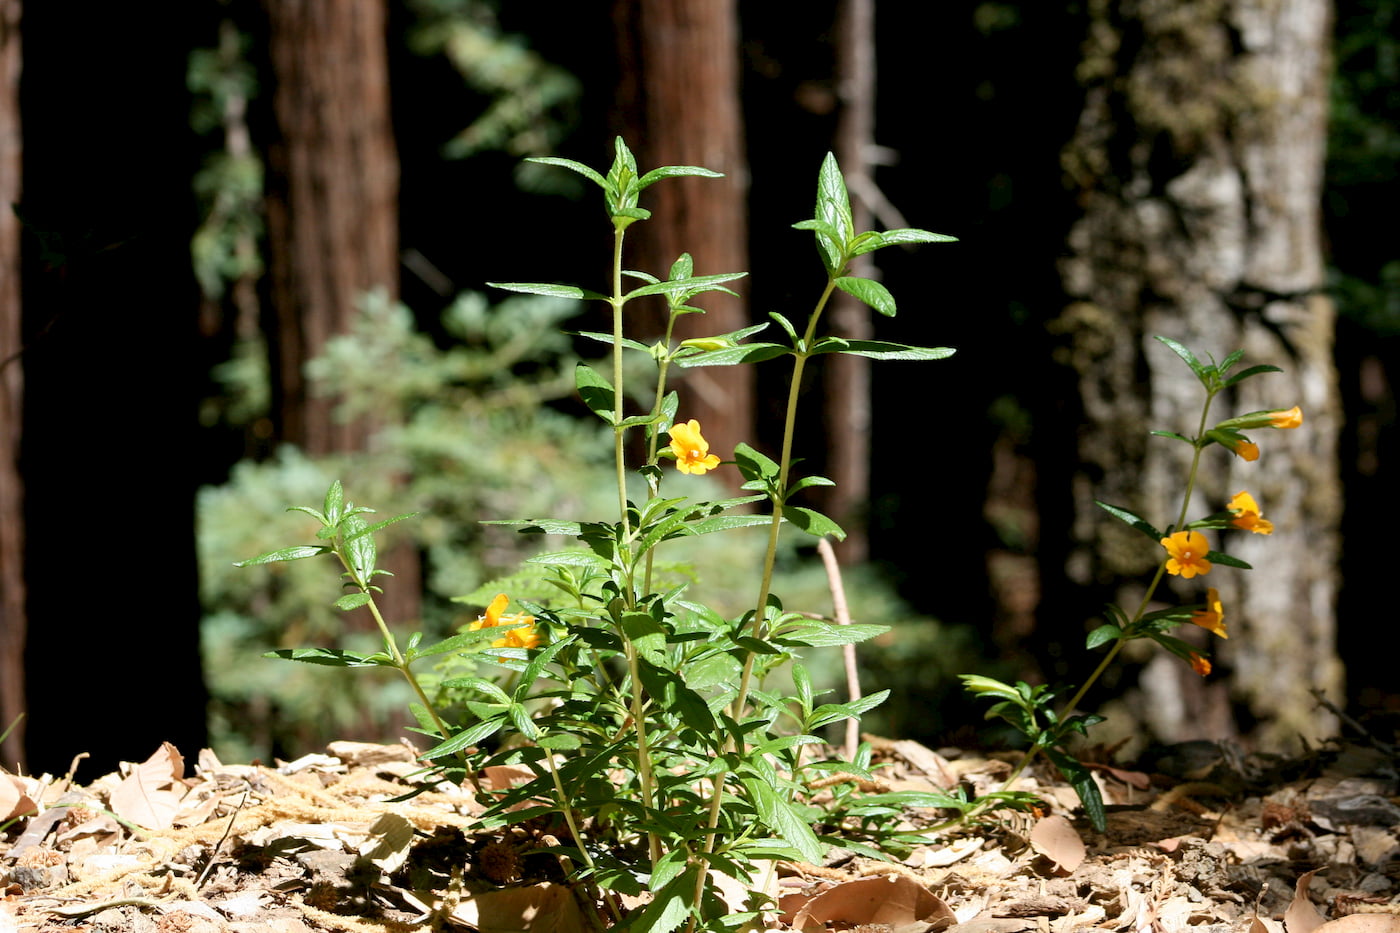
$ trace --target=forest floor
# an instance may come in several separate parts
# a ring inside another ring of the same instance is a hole
[[[409,747],[337,742],[325,752],[275,766],[223,764],[208,750],[199,755],[191,778],[174,746],[81,788],[59,780],[0,775],[0,811],[40,812],[0,830],[0,931],[157,933],[307,933],[313,931],[479,930],[483,933],[573,933],[603,926],[564,880],[544,829],[473,833],[480,805],[461,787],[439,784],[402,803],[419,768]],[[782,907],[770,915],[767,930],[849,930],[858,933],[1008,933],[1081,930],[1372,933],[1400,930],[1400,787],[1394,738],[1365,735],[1288,761],[1237,755],[1226,746],[1195,742],[1158,751],[1149,770],[1102,765],[1096,769],[1108,808],[1107,832],[1096,833],[1079,817],[1073,790],[1042,775],[1023,778],[1021,788],[1040,794],[1047,809],[939,838],[898,861],[878,861],[833,851],[826,865],[777,862],[768,888]],[[1001,759],[903,741],[878,741],[883,786],[894,790],[945,789],[956,783],[995,790],[1011,768]],[[519,777],[504,768],[480,778],[499,787]],[[910,811],[910,826],[930,825],[938,813]]]

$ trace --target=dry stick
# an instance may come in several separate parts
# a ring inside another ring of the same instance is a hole
[[[833,547],[825,536],[818,540],[817,549],[823,561],[833,601],[834,614],[838,625],[850,625],[851,621],[839,565]],[[853,703],[862,697],[856,660],[855,644],[847,643],[842,648],[849,697],[849,701]],[[845,755],[848,761],[854,761],[859,741],[859,724],[857,719],[851,718],[846,721]]]

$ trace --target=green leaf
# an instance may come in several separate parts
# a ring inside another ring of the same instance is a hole
[[[842,704],[825,704],[814,710],[806,725],[807,729],[814,731],[828,724],[854,718],[858,719],[861,714],[883,703],[890,693],[888,689]]]
[[[883,315],[894,317],[896,311],[896,304],[892,295],[884,285],[874,280],[860,277],[843,276],[835,279],[835,285],[843,291],[870,306]]]
[[[600,342],[611,346],[616,342],[613,335],[608,333],[585,331],[572,332],[576,335]],[[651,354],[651,347],[634,340],[624,337],[620,344],[627,348]]]
[[[1206,369],[1189,349],[1177,341],[1157,334],[1154,338],[1169,348],[1185,362],[1196,376],[1204,381]]]
[[[636,611],[623,613],[622,626],[624,634],[634,645],[641,655],[658,664],[663,663],[667,631],[651,615],[645,612]]]
[[[1159,542],[1165,536],[1145,520],[1130,510],[1110,505],[1098,500],[1094,500],[1099,507],[1143,533],[1155,541]]]
[[[792,349],[781,345],[768,343],[752,343],[736,347],[721,349],[677,357],[675,363],[683,368],[691,368],[707,366],[727,366],[764,361],[792,353]]]
[[[690,176],[712,178],[723,178],[724,174],[706,168],[695,166],[664,166],[647,172],[637,181],[637,190],[644,189],[662,178]]]
[[[357,667],[394,666],[393,660],[382,652],[366,654],[338,649],[322,648],[296,648],[294,649],[279,649],[265,653],[264,657],[281,659],[334,667]]]
[[[972,674],[960,674],[959,679],[963,681],[964,688],[970,692],[979,695],[999,696],[1018,703],[1022,701],[1020,693],[1010,685],[985,676]]]
[[[499,731],[504,725],[505,715],[501,714],[477,723],[436,746],[420,754],[421,759],[434,759],[455,754],[474,745]]]
[[[812,355],[827,353],[841,353],[879,360],[914,361],[934,360],[947,358],[955,353],[955,349],[944,347],[919,347],[885,341],[863,340],[851,340],[835,337],[825,337],[818,341],[811,351]]]
[[[840,541],[845,539],[846,534],[840,526],[827,516],[808,508],[786,505],[781,509],[784,519],[808,534],[818,537],[829,535]]]
[[[593,169],[581,163],[567,159],[555,157],[531,157],[524,161],[563,167],[575,172],[593,181],[606,191],[608,186],[603,176]]]
[[[370,602],[370,594],[363,592],[358,592],[345,595],[336,600],[334,604],[335,608],[346,611],[361,607]]]
[[[839,273],[847,258],[846,251],[855,234],[847,189],[837,161],[833,154],[828,152],[823,161],[819,174],[818,188],[814,218],[831,226],[836,234],[826,247],[822,245],[824,238],[819,235],[818,242],[828,269],[831,273]]]
[[[328,489],[324,499],[323,510],[328,524],[334,525],[340,520],[344,506],[343,488],[341,483],[338,479],[333,481]]]
[[[866,232],[857,237],[850,251],[852,258],[890,245],[922,243],[957,242],[957,238],[912,228],[901,228],[882,232]]]
[[[1098,627],[1089,633],[1086,639],[1086,650],[1092,650],[1108,642],[1117,640],[1122,637],[1122,631],[1117,625],[1106,624]]]
[[[1282,369],[1276,366],[1265,364],[1260,364],[1241,371],[1230,378],[1222,384],[1226,387],[1232,386],[1248,378],[1262,373],[1277,372],[1283,372]]]
[[[575,369],[575,383],[580,396],[587,407],[609,424],[615,424],[615,393],[611,383],[585,363],[579,363]]]
[[[661,294],[669,295],[680,294],[694,295],[706,291],[719,289],[721,283],[735,280],[747,276],[747,272],[740,272],[694,277],[679,281],[666,281],[639,287],[625,296],[624,300],[629,301],[635,298]]]
[[[777,463],[745,443],[741,442],[736,447],[734,453],[734,460],[741,473],[746,480],[762,480],[775,479],[781,471]]]
[[[547,283],[492,283],[485,283],[491,287],[519,293],[585,300],[596,300],[609,301],[607,296],[575,286]]]
[[[766,780],[758,776],[745,775],[740,778],[762,823],[771,829],[774,835],[796,848],[804,860],[811,864],[821,864],[825,857],[826,848],[818,839],[811,826],[777,790]]]
[[[1175,432],[1154,430],[1150,432],[1151,435],[1174,439],[1190,444],[1194,443],[1191,439]]]
[[[355,582],[362,587],[367,587],[374,575],[377,559],[377,547],[373,536],[366,533],[368,527],[360,515],[351,515],[342,520],[341,527],[346,536],[342,546],[344,555],[348,564],[348,571]]]
[[[419,648],[405,652],[405,657],[411,661],[426,657],[464,650],[480,643],[494,640],[510,629],[518,626],[502,626],[493,628],[486,628],[458,633],[424,648]]]
[[[1106,828],[1106,814],[1100,792],[1089,770],[1080,762],[1057,748],[1047,748],[1044,753],[1073,787],[1080,799],[1087,817],[1096,831],[1102,833]]]
[[[295,560],[331,553],[333,549],[326,546],[294,546],[269,552],[254,558],[233,563],[235,567],[244,567]]]
[[[652,900],[628,928],[648,933],[671,933],[685,921],[688,915],[699,872],[698,866],[688,865],[683,872],[673,878],[665,885],[653,890]]]
[[[885,625],[858,623],[840,625],[812,619],[804,619],[798,622],[782,624],[771,637],[775,643],[785,647],[801,646],[814,647],[831,647],[862,642],[890,631],[890,627]]]
[[[1205,558],[1210,562],[1239,569],[1253,569],[1251,564],[1239,559],[1218,551],[1210,551]]]

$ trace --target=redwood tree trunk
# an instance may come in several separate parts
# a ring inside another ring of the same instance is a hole
[[[320,354],[328,339],[349,330],[364,291],[382,288],[392,301],[398,297],[398,220],[399,164],[391,125],[385,0],[265,0],[269,21],[269,53],[275,80],[273,103],[277,136],[269,151],[268,236],[272,310],[276,332],[272,340],[282,440],[296,443],[313,456],[363,450],[382,426],[369,417],[344,422],[334,417],[335,399],[314,397],[304,373],[305,362]],[[378,602],[392,621],[410,625],[421,613],[421,570],[417,552],[404,545],[386,552],[381,562],[396,575]]]
[[[1301,430],[1253,432],[1264,454],[1252,464],[1213,448],[1206,451],[1193,516],[1216,510],[1241,488],[1252,491],[1277,529],[1270,538],[1230,531],[1211,543],[1255,565],[1253,572],[1217,568],[1207,581],[1182,582],[1165,598],[1199,602],[1208,583],[1222,593],[1231,638],[1214,644],[1218,673],[1204,683],[1173,658],[1156,657],[1142,679],[1139,713],[1162,739],[1221,738],[1232,729],[1231,700],[1244,704],[1259,724],[1252,737],[1268,745],[1326,734],[1332,723],[1308,693],[1316,689],[1339,701],[1343,675],[1335,647],[1339,498],[1337,443],[1340,415],[1332,351],[1333,309],[1325,295],[1320,212],[1329,69],[1330,6],[1326,0],[1200,0],[1173,5],[1131,0],[1118,4],[1093,4],[1081,71],[1087,102],[1064,164],[1078,187],[1082,216],[1070,231],[1062,278],[1072,301],[1057,323],[1079,382],[1086,424],[1080,429],[1070,576],[1082,584],[1149,575],[1163,552],[1093,506],[1093,498],[1134,508],[1161,526],[1175,520],[1186,470],[1187,445],[1144,436],[1147,428],[1195,433],[1202,393],[1192,374],[1152,335],[1166,335],[1217,358],[1243,347],[1246,364],[1274,363],[1286,372],[1256,377],[1217,399],[1212,419],[1252,410],[1302,405],[1307,421]],[[1122,587],[1119,601],[1131,605],[1132,588]]]
[[[268,231],[273,310],[277,324],[277,378],[283,398],[280,408],[282,439],[300,444],[312,455],[362,449],[367,425],[334,422],[331,400],[312,398],[302,369],[306,361],[318,355],[328,338],[349,329],[360,293],[372,288],[385,288],[393,299],[397,294],[399,169],[390,120],[384,1],[380,0],[267,0],[270,56],[275,80],[273,101],[278,137],[269,152]]]
[[[24,652],[26,625],[23,556],[23,493],[18,461],[22,409],[21,312],[19,277],[21,262],[19,224],[12,210],[0,210],[0,732],[17,723],[0,748],[0,766],[13,770],[23,766],[23,721],[16,722],[24,707]],[[20,202],[21,142],[18,89],[20,66],[20,0],[0,0],[0,204],[9,205]]]
[[[623,132],[643,171],[663,165],[696,165],[725,173],[722,179],[684,177],[664,180],[645,191],[642,206],[653,212],[653,219],[629,228],[629,239],[636,246],[628,265],[665,278],[672,262],[684,251],[693,255],[695,275],[746,271],[749,265],[746,197],[748,183],[739,92],[739,31],[735,0],[616,0],[615,21],[619,24],[620,78],[619,101],[626,127]],[[714,451],[729,459],[737,442],[753,442],[754,381],[751,366],[685,370],[682,376],[680,418],[700,420]],[[724,333],[750,324],[744,279],[728,284],[740,298],[709,292],[696,300],[708,313],[683,316],[677,326],[678,339]],[[659,335],[663,323],[658,310],[655,331]]]

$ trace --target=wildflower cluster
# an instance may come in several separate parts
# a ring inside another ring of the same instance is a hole
[[[610,373],[580,363],[574,375],[578,397],[612,432],[618,512],[608,520],[521,519],[497,523],[571,542],[562,549],[536,556],[499,591],[477,619],[442,641],[422,647],[416,634],[401,652],[375,604],[374,530],[334,484],[322,509],[301,508],[321,521],[321,544],[274,551],[244,563],[266,563],[334,553],[346,568],[350,593],[335,604],[343,609],[369,608],[384,637],[385,650],[371,654],[296,648],[275,655],[311,663],[397,668],[415,689],[414,715],[434,744],[420,756],[453,780],[473,782],[487,769],[507,765],[533,776],[506,791],[479,791],[482,830],[511,828],[539,849],[550,848],[580,902],[597,911],[588,925],[659,931],[756,927],[760,910],[772,900],[760,880],[779,858],[822,864],[829,846],[893,850],[910,841],[896,821],[904,805],[959,809],[961,796],[941,793],[864,794],[854,805],[855,787],[871,780],[869,746],[850,749],[848,761],[821,752],[817,731],[877,706],[889,692],[822,704],[801,659],[809,650],[853,644],[884,632],[882,625],[840,624],[787,609],[771,589],[780,533],[787,526],[816,537],[845,535],[833,520],[799,503],[802,490],[831,482],[819,476],[793,476],[797,393],[809,359],[841,352],[875,359],[936,360],[954,351],[821,334],[819,326],[831,295],[840,290],[893,317],[896,303],[883,284],[848,273],[853,258],[884,247],[952,240],[924,230],[857,231],[844,181],[832,155],[820,167],[814,216],[793,226],[813,233],[827,281],[805,321],[769,314],[781,334],[776,342],[749,340],[769,324],[676,343],[671,336],[678,317],[702,311],[694,302],[744,273],[695,274],[690,255],[679,256],[665,278],[623,268],[624,240],[630,226],[651,216],[638,197],[650,184],[675,176],[716,176],[699,166],[669,166],[642,173],[621,138],[607,174],[566,159],[532,160],[568,169],[601,188],[612,235],[611,289],[605,294],[570,285],[519,282],[496,285],[509,291],[604,302],[611,312],[612,331],[582,335],[612,348]],[[711,450],[697,420],[679,418],[680,397],[666,384],[672,367],[734,365],[792,359],[788,407],[777,460],[742,442],[726,460]],[[747,612],[727,619],[678,586],[662,586],[653,570],[656,551],[686,538],[747,528],[766,531],[767,545]],[[442,715],[409,666],[427,656],[504,669],[502,676],[448,676],[436,684],[464,715]],[[707,502],[661,492],[674,478],[686,483],[729,464],[740,472],[744,495]],[[628,411],[623,353],[644,353],[658,369],[649,409]],[[651,347],[627,336],[628,313],[640,298],[665,303],[666,334]],[[720,899],[723,876],[758,891],[747,905]],[[509,614],[511,587],[524,580],[553,597],[517,598],[518,611]],[[794,686],[785,695],[764,680],[781,666]],[[669,458],[681,477],[661,468]]]
[[[974,674],[962,677],[968,690],[996,701],[988,715],[1003,717],[1031,740],[1030,750],[1007,782],[1007,789],[1036,754],[1043,752],[1075,787],[1093,824],[1102,829],[1105,814],[1098,790],[1086,768],[1071,755],[1065,745],[1074,733],[1082,734],[1102,717],[1073,714],[1087,693],[1128,641],[1150,639],[1184,661],[1198,674],[1206,677],[1212,668],[1210,660],[1185,641],[1170,634],[1179,624],[1192,623],[1221,638],[1228,638],[1224,608],[1216,588],[1208,588],[1203,603],[1148,611],[1165,575],[1190,580],[1210,574],[1217,565],[1250,570],[1248,563],[1212,548],[1207,532],[1236,529],[1269,536],[1274,528],[1251,493],[1244,489],[1230,498],[1223,509],[1187,522],[1204,450],[1215,444],[1252,463],[1260,457],[1260,447],[1241,432],[1261,428],[1290,429],[1299,427],[1304,419],[1300,408],[1255,411],[1210,425],[1210,409],[1216,396],[1254,375],[1280,371],[1276,366],[1256,365],[1231,374],[1244,352],[1236,351],[1220,362],[1202,363],[1191,350],[1173,339],[1158,336],[1158,340],[1183,359],[1206,391],[1196,437],[1156,430],[1152,434],[1189,444],[1193,451],[1177,521],[1162,531],[1139,515],[1123,507],[1097,502],[1101,508],[1159,543],[1165,553],[1136,611],[1129,613],[1115,604],[1107,607],[1108,621],[1088,634],[1086,645],[1089,650],[1112,645],[1091,675],[1058,712],[1050,706],[1060,691],[1006,684]]]

